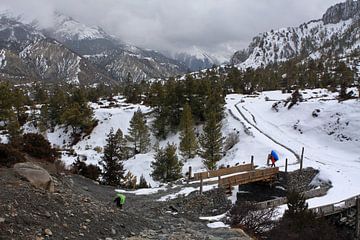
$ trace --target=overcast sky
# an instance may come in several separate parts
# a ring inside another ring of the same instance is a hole
[[[23,13],[26,18],[37,17],[42,25],[50,25],[52,13],[56,10],[71,16],[84,23],[103,27],[108,33],[119,36],[122,40],[131,44],[152,49],[162,50],[177,51],[197,46],[211,53],[220,54],[247,47],[252,38],[262,32],[283,27],[296,26],[313,19],[319,19],[329,6],[344,0],[216,0],[0,0],[0,10],[9,9],[17,13]]]

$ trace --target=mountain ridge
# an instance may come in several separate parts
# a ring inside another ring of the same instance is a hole
[[[359,51],[360,47],[360,32],[359,28],[360,22],[360,3],[357,1],[349,0],[345,2],[337,4],[331,7],[326,11],[321,19],[316,20],[312,20],[297,27],[289,27],[262,33],[254,37],[248,48],[236,52],[231,59],[231,63],[245,69],[249,67],[255,68],[264,67],[270,64],[284,62],[293,58],[298,57],[302,59],[311,58],[319,58],[322,56],[347,56],[354,52]]]

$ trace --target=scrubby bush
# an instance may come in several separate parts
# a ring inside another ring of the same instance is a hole
[[[87,165],[86,163],[82,161],[78,158],[73,164],[71,168],[71,169],[73,173],[78,174],[90,179],[94,180],[98,180],[100,173],[101,175],[101,170],[98,166],[91,164]]]
[[[145,177],[142,175],[141,174],[139,185],[138,183],[137,188],[149,188],[149,186],[147,182],[146,181]]]
[[[300,94],[299,90],[295,90],[292,94],[289,100],[290,102],[289,107],[288,105],[288,109],[290,109],[296,104],[299,102],[302,102],[303,101],[303,97],[301,93]]]
[[[252,235],[259,237],[265,234],[265,232],[272,228],[275,224],[273,220],[277,213],[275,209],[259,209],[254,203],[248,202],[237,202],[232,208],[228,214],[228,223],[233,227],[240,228]]]
[[[50,162],[54,162],[57,156],[57,151],[53,148],[51,146],[48,140],[45,139],[42,135],[33,133],[28,133],[23,135],[23,139],[22,150],[32,156],[38,158],[44,159]]]
[[[135,189],[136,187],[137,177],[133,175],[129,170],[125,176],[124,175],[123,182],[123,187],[130,189]]]
[[[233,148],[239,141],[239,137],[238,133],[234,132],[231,132],[227,137],[224,143],[224,151],[227,151]]]
[[[15,164],[21,162],[25,162],[25,158],[24,158],[23,154],[16,149],[6,144],[0,144],[0,167],[11,167]]]

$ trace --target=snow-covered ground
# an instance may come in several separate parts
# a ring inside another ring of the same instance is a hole
[[[266,165],[266,159],[271,150],[276,150],[281,157],[277,164],[283,170],[286,158],[288,159],[290,172],[299,168],[298,160],[302,147],[305,147],[304,160],[304,167],[312,167],[321,171],[317,179],[331,181],[333,186],[326,196],[309,200],[310,207],[336,202],[360,193],[360,126],[360,101],[355,99],[341,102],[336,101],[337,94],[323,89],[301,91],[305,100],[289,109],[281,102],[276,112],[272,107],[273,103],[287,99],[291,94],[283,94],[279,91],[264,92],[258,95],[252,96],[235,94],[226,96],[226,116],[223,122],[223,136],[227,136],[232,132],[238,132],[240,137],[239,143],[229,150],[218,165],[228,165],[232,166],[238,163],[249,163],[253,154],[255,164],[261,167]],[[103,149],[106,142],[106,136],[112,127],[115,131],[119,128],[127,135],[130,120],[134,112],[139,108],[145,113],[151,110],[147,106],[126,104],[121,97],[115,97],[117,107],[105,108],[110,103],[104,100],[101,104],[91,104],[99,123],[90,136],[82,140],[73,147],[76,153],[87,157],[87,163],[98,164],[101,159],[102,153],[99,149]],[[154,149],[148,153],[140,154],[124,162],[125,168],[133,173],[139,179],[142,174],[152,187],[159,187],[160,183],[151,178],[151,163],[154,159]],[[52,144],[67,148],[69,140],[68,134],[63,133],[63,129],[59,128],[54,132],[46,134]],[[183,170],[184,175],[188,170],[191,165],[194,172],[206,170],[199,156],[184,163]],[[179,135],[175,134],[168,137],[167,141],[161,141],[159,146],[164,146],[169,142],[179,145]],[[163,198],[173,198],[180,194],[188,194],[196,189],[185,188],[178,192]],[[63,160],[69,165],[77,158],[63,153]],[[150,125],[153,119],[148,119]],[[235,201],[235,195],[230,198]],[[154,137],[152,143],[156,142]]]
[[[302,91],[305,101],[293,107],[289,110],[281,102],[278,112],[272,109],[273,101],[265,101],[266,98],[270,100],[284,100],[291,95],[283,94],[279,91],[265,92],[255,97],[236,95],[228,95],[227,104],[235,107],[234,114],[249,127],[255,136],[254,140],[260,141],[264,140],[260,132],[247,122],[244,118],[263,132],[284,145],[300,154],[301,148],[305,147],[304,160],[304,167],[312,167],[320,170],[319,179],[330,180],[333,186],[326,196],[308,200],[309,208],[339,201],[360,194],[360,102],[356,100],[349,100],[340,103],[334,98],[338,95],[321,89]],[[280,167],[283,168],[285,156],[294,164],[289,166],[289,171],[299,169],[295,156],[282,147],[274,145],[273,147],[281,154]],[[249,151],[261,152],[262,145],[257,151],[254,145]],[[239,147],[243,147],[240,142]]]

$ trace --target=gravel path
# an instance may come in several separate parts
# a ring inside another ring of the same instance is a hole
[[[116,208],[112,203],[115,188],[97,184],[90,180],[76,175],[62,176],[52,175],[55,181],[55,194],[35,189],[28,183],[17,177],[12,169],[0,168],[0,240],[15,239],[105,239],[109,240],[122,239],[179,239],[183,240],[192,239],[250,239],[243,234],[233,230],[224,228],[212,229],[206,226],[207,222],[202,221],[197,217],[203,213],[208,213],[210,208],[216,208],[220,212],[226,211],[216,206],[217,202],[211,194],[199,196],[196,192],[187,197],[164,202],[155,201],[165,195],[179,191],[180,187],[170,188],[163,192],[149,195],[137,195],[126,193],[127,200],[122,210]]]

